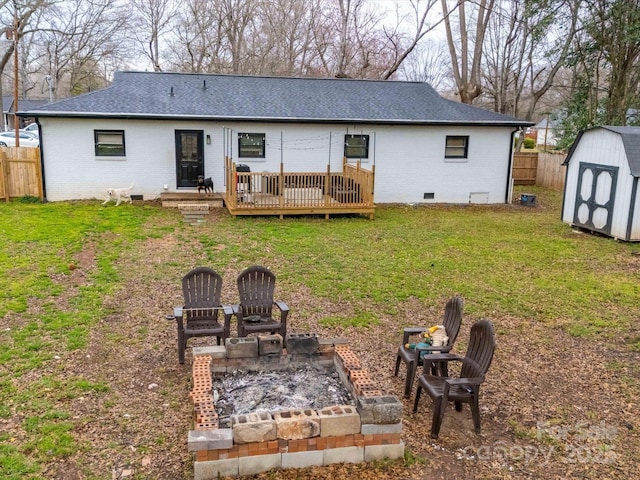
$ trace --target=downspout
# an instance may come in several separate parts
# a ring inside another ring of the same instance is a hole
[[[507,173],[507,178],[505,200],[504,204],[509,204],[511,199],[512,193],[512,171],[513,159],[515,154],[514,145],[514,134],[522,130],[519,127],[511,132],[510,141],[509,161]]]
[[[39,121],[39,117],[36,117],[36,123],[38,126],[39,143],[40,155],[42,187],[43,199],[44,204],[47,202],[46,185],[45,173],[44,162],[44,158],[43,139],[41,125]]]
[[[565,180],[563,190],[563,195],[560,214],[560,220],[563,221],[565,205],[567,193],[569,166],[566,162],[566,158],[562,165],[565,165]],[[566,223],[573,224],[573,219]],[[575,201],[575,195],[574,197],[574,203]],[[577,191],[576,194],[577,196]]]
[[[638,181],[638,177],[634,177],[633,182],[631,198],[630,205],[630,209],[627,221],[626,237],[625,241],[631,241],[631,236],[633,229],[633,222],[635,211],[635,206],[637,199]]]

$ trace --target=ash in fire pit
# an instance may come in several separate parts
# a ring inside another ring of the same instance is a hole
[[[265,411],[272,412],[291,409],[319,409],[334,405],[354,405],[353,397],[342,383],[335,369],[308,365],[300,367],[276,371],[258,372],[249,372],[237,370],[226,376],[213,379],[214,397],[218,397],[216,407],[219,417],[220,427],[230,427],[230,415]]]

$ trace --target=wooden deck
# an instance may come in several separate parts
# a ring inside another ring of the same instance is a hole
[[[342,172],[295,172],[285,172],[282,166],[280,172],[238,172],[235,163],[227,158],[225,204],[231,215],[277,215],[281,218],[285,215],[297,215],[320,214],[328,218],[332,215],[341,214],[360,214],[373,218],[375,211],[373,199],[374,172],[362,168],[359,163],[355,165],[344,163]]]

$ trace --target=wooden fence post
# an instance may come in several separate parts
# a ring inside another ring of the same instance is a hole
[[[6,153],[5,149],[0,149],[0,170],[2,173],[2,180],[4,197],[6,202],[10,202],[9,188],[8,175],[9,175],[7,158],[6,157]]]

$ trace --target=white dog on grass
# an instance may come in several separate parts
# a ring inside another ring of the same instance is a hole
[[[111,188],[107,189],[107,199],[103,203],[103,205],[107,203],[111,200],[115,201],[117,207],[121,202],[123,200],[127,200],[132,204],[131,193],[134,186],[133,181],[130,187],[122,188]]]

